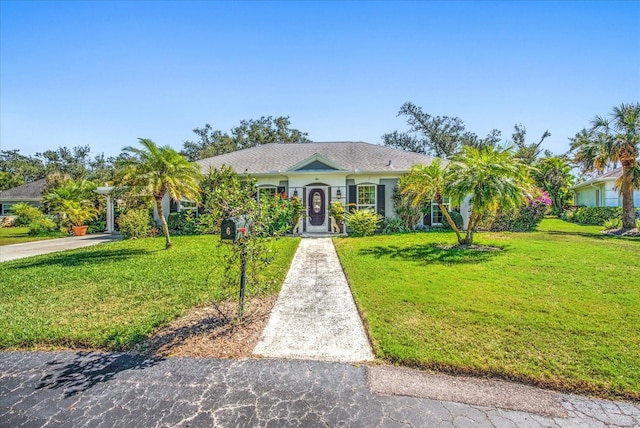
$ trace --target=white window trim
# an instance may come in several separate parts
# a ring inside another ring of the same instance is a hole
[[[370,184],[363,184],[357,185],[356,198],[356,206],[357,210],[369,209],[375,212],[377,207],[377,185],[368,183]],[[359,204],[359,190],[364,187],[374,187],[373,198],[373,204]]]
[[[442,221],[440,222],[435,221],[436,217],[436,210],[439,210],[438,203],[433,200],[432,199],[431,216],[431,224],[434,225],[442,225],[445,220],[445,218],[443,214],[442,216]],[[443,196],[443,201],[442,205],[444,206],[447,211],[450,211],[450,204],[451,206],[450,198],[446,196]]]

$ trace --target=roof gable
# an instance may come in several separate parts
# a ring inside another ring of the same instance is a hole
[[[345,168],[317,153],[314,154],[314,155],[298,163],[289,169],[289,171],[336,171],[345,170]]]

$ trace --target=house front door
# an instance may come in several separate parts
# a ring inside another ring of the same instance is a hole
[[[308,214],[309,222],[310,226],[317,227],[321,227],[325,225],[326,217],[326,201],[325,192],[323,189],[316,188],[309,190],[308,199]]]

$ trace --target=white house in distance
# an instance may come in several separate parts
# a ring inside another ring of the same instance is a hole
[[[285,194],[289,197],[298,196],[308,211],[300,233],[326,233],[332,231],[328,210],[329,204],[335,201],[361,209],[372,209],[386,218],[396,216],[392,200],[393,191],[401,177],[415,164],[429,164],[435,159],[430,156],[363,142],[321,142],[293,144],[267,144],[197,161],[203,174],[226,164],[240,175],[248,175],[256,180],[260,195],[264,192]],[[434,203],[430,217],[423,220],[426,225],[434,225],[443,223],[442,214]],[[465,205],[461,210],[466,226],[468,209]]]
[[[616,180],[622,176],[622,168],[618,168],[591,179],[580,183],[572,187],[574,194],[574,204],[589,207],[622,207],[622,198],[619,193],[615,188]],[[634,207],[640,207],[640,190],[634,190]]]

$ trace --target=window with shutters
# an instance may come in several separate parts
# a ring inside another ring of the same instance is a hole
[[[359,185],[357,188],[357,209],[360,210],[365,209],[376,210],[376,185]]]

